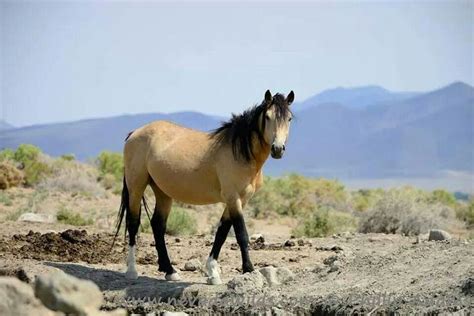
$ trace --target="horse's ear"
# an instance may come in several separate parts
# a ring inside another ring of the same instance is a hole
[[[265,101],[267,105],[270,105],[272,102],[273,98],[271,93],[270,90],[267,90],[265,94]]]
[[[293,103],[294,99],[295,96],[293,91],[292,91],[288,94],[287,99],[288,106],[289,106]]]

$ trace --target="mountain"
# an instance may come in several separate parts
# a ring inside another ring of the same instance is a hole
[[[474,173],[474,88],[464,83],[458,82],[427,93],[392,93],[380,87],[367,87],[348,89],[343,93],[335,93],[336,89],[321,93],[315,106],[303,107],[301,103],[293,105],[295,114],[284,160],[270,160],[266,165],[266,172],[277,174],[288,172],[298,172],[306,175],[345,178],[430,177],[442,170],[450,170]],[[121,151],[127,133],[138,127],[155,120],[168,120],[204,131],[215,129],[223,119],[195,112],[182,112],[169,114],[151,114],[129,115],[64,123],[40,125],[3,131],[0,135],[0,148],[9,147],[14,148],[23,143],[32,143],[42,148],[45,152],[54,156],[70,153],[83,160],[94,157],[102,150]],[[361,102],[363,94],[366,102]]]
[[[317,176],[358,177],[425,176],[432,175],[438,171],[447,169],[474,172],[474,88],[464,83],[454,83],[446,87],[409,98],[370,106],[360,109],[335,103],[328,103],[296,112],[296,119],[292,129],[285,163],[272,162],[270,166],[274,172],[282,172],[287,169]]]
[[[352,88],[345,88],[341,87],[326,90],[294,106],[300,111],[326,103],[337,103],[352,108],[360,108],[371,105],[402,100],[418,95],[420,93],[412,92],[391,92],[381,87],[372,85],[373,86],[367,86]]]
[[[222,119],[217,117],[205,115],[197,112],[176,112],[178,113],[166,114],[154,113],[150,114],[128,115],[106,118],[93,119],[62,123],[38,125],[10,130],[5,131],[0,134],[0,148],[16,148],[19,144],[26,143],[30,143],[38,146],[45,152],[51,155],[56,156],[68,153],[74,153],[78,159],[83,160],[97,156],[101,151],[106,150],[121,152],[123,148],[123,142],[128,133],[141,126],[156,120],[169,120],[193,128],[201,130],[210,130],[216,127]]]
[[[0,131],[11,129],[15,128],[14,127],[14,126],[10,124],[3,120],[0,120]]]

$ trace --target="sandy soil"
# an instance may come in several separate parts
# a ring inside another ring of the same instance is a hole
[[[136,281],[126,280],[123,276],[126,246],[121,237],[111,250],[112,234],[98,230],[75,230],[63,225],[50,224],[3,222],[0,240],[0,274],[16,275],[21,279],[32,282],[35,275],[55,269],[60,269],[78,277],[92,280],[99,285],[106,299],[103,309],[126,308],[131,312],[183,311],[188,312],[269,312],[273,314],[296,313],[329,314],[359,312],[370,314],[421,312],[436,314],[446,312],[472,312],[474,307],[474,244],[461,240],[431,242],[395,235],[371,234],[366,235],[346,233],[328,238],[306,239],[291,239],[292,246],[284,246],[290,231],[273,231],[266,237],[265,244],[252,242],[251,258],[256,268],[272,266],[289,268],[294,274],[294,278],[285,284],[274,286],[251,286],[244,292],[230,288],[226,283],[240,274],[240,252],[233,237],[229,237],[223,248],[220,263],[224,284],[217,286],[206,285],[206,278],[201,271],[181,271],[182,282],[167,282],[157,270],[153,237],[148,234],[141,234],[138,241],[137,266],[140,276]],[[212,237],[209,233],[188,237],[167,237],[170,256],[176,268],[183,270],[186,262],[195,258],[204,263],[211,246]]]

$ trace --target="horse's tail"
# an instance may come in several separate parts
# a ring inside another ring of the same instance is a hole
[[[112,247],[114,246],[117,237],[120,231],[121,226],[123,219],[123,218],[129,211],[129,192],[126,181],[124,176],[123,181],[123,186],[121,198],[121,202],[118,213],[117,220],[115,235],[113,240]],[[127,229],[128,223],[128,221],[126,217],[126,227]],[[126,230],[125,231],[125,236],[126,234]]]
[[[113,247],[120,230],[124,216],[125,216],[125,232],[124,237],[126,237],[127,227],[128,229],[129,220],[128,215],[130,210],[129,207],[129,192],[125,177],[123,179],[123,186],[121,198],[121,202],[117,218],[116,229],[111,249]],[[145,198],[145,193],[142,198],[143,203],[148,219],[151,221],[149,209],[147,202]]]

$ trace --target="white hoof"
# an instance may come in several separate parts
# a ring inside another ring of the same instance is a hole
[[[132,280],[136,280],[138,278],[138,274],[136,270],[127,270],[125,274],[126,279]]]
[[[220,277],[208,277],[207,280],[207,284],[212,285],[218,285],[222,284],[222,279],[221,281]]]
[[[180,275],[176,272],[173,273],[169,274],[167,274],[165,275],[165,279],[168,281],[180,281],[181,279]]]

